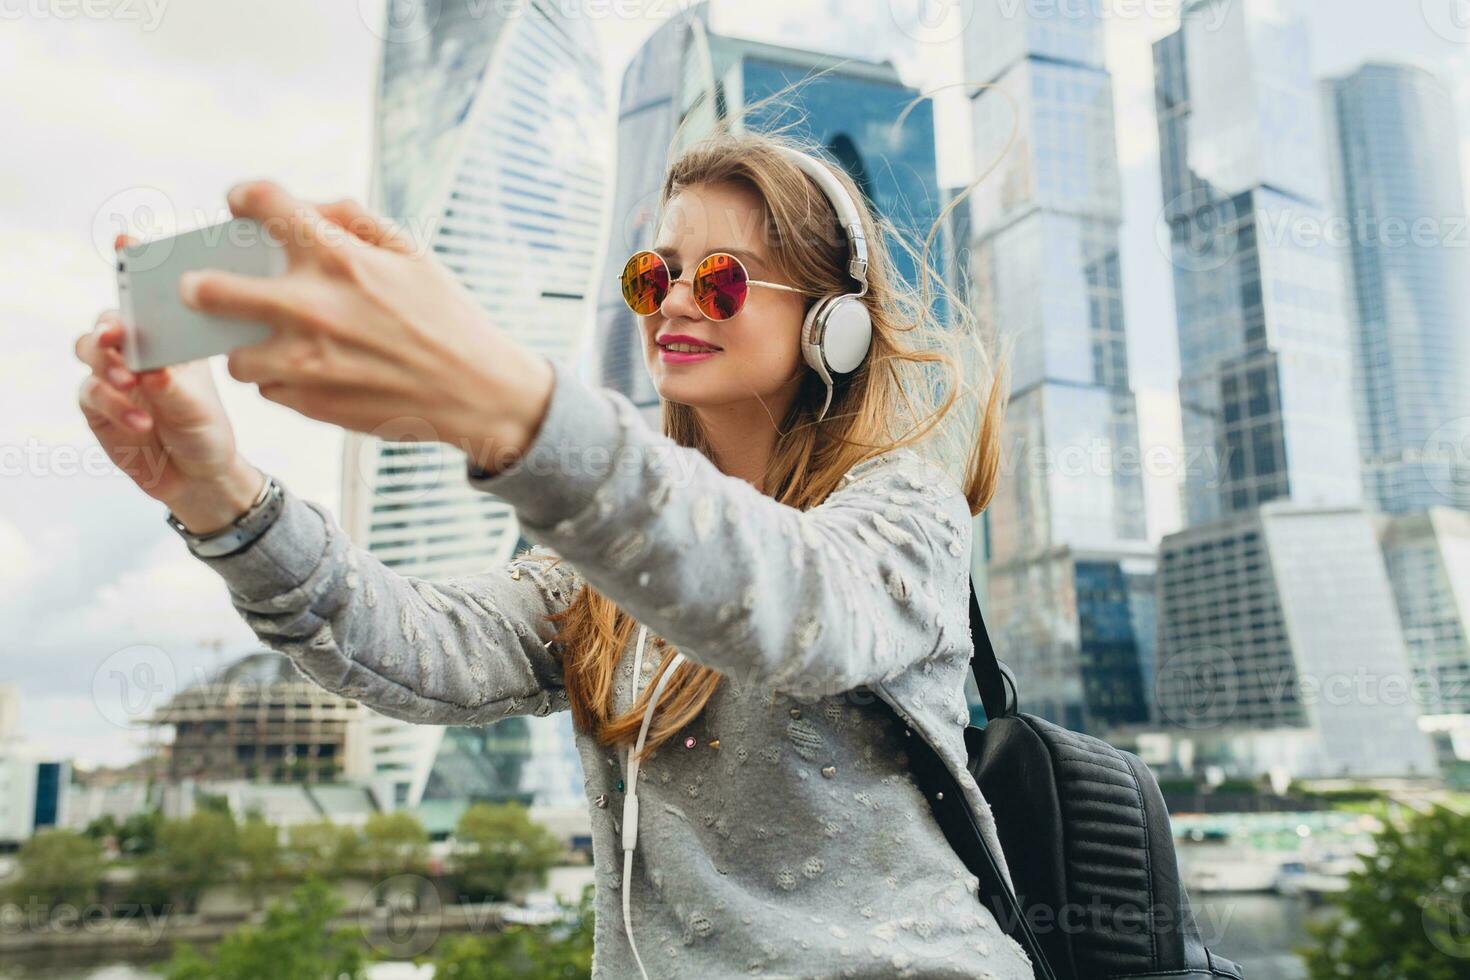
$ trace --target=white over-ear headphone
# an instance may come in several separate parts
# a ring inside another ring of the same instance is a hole
[[[826,400],[817,421],[823,420],[831,404],[835,377],[856,371],[865,359],[871,344],[872,325],[869,311],[861,299],[868,291],[868,253],[859,211],[850,194],[828,167],[811,155],[790,147],[780,146],[780,151],[818,184],[834,208],[848,241],[848,273],[861,286],[856,293],[830,293],[818,299],[807,314],[801,331],[800,342],[804,359],[826,384]]]

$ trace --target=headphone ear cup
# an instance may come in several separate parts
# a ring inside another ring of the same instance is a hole
[[[872,325],[870,312],[864,303],[855,294],[840,294],[828,297],[817,309],[817,319],[812,325],[813,345],[826,369],[833,374],[844,375],[855,371],[864,361],[871,345]]]

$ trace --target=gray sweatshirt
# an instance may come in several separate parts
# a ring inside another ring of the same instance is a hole
[[[428,725],[484,725],[515,714],[542,715],[567,708],[559,647],[544,616],[565,607],[585,582],[608,596],[654,636],[725,676],[701,716],[647,759],[638,780],[639,826],[630,887],[633,936],[650,977],[1031,978],[1030,963],[976,896],[978,884],[949,846],[907,768],[906,737],[926,736],[957,775],[980,826],[999,855],[992,814],[964,765],[965,679],[972,649],[966,610],[972,522],[963,493],[944,472],[907,447],[860,463],[822,505],[804,512],[775,501],[647,426],[625,396],[586,384],[558,364],[549,410],[528,452],[509,468],[470,483],[511,503],[536,551],[562,557],[554,566],[524,555],[482,574],[434,582],[401,576],[352,543],[327,513],[287,490],[283,513],[261,538],[237,555],[201,560],[224,577],[236,609],[266,645],[285,654],[314,682],[386,715]],[[578,732],[597,868],[594,977],[638,977],[622,918],[622,790],[628,755]],[[631,641],[616,678],[615,708],[624,711],[648,683],[667,646],[649,641],[640,677],[633,677]]]

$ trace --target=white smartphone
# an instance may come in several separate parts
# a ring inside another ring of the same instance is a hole
[[[130,371],[144,371],[212,356],[267,339],[273,333],[269,325],[203,314],[184,305],[178,293],[178,280],[184,271],[209,267],[245,275],[274,276],[283,274],[287,267],[286,250],[253,219],[232,219],[225,222],[149,242],[130,244],[116,252],[119,307],[125,328],[124,357]]]

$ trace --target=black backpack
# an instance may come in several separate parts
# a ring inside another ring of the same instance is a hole
[[[965,728],[969,769],[990,804],[1015,890],[1007,887],[954,776],[927,741],[914,738],[910,755],[914,771],[948,840],[980,882],[981,894],[1002,930],[1025,949],[1040,980],[1111,980],[1243,978],[1241,968],[1204,948],[1179,872],[1167,810],[1155,778],[1137,756],[1017,710],[1014,681],[996,658],[971,581],[970,616],[975,649],[972,666],[987,717],[985,728]]]

